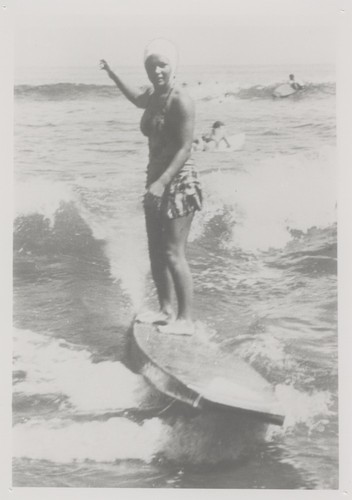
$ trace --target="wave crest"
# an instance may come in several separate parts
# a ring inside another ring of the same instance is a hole
[[[115,98],[121,95],[118,89],[113,85],[104,85],[77,83],[63,83],[35,85],[15,85],[15,97],[20,98],[27,98],[37,100],[54,100],[59,101],[63,100],[94,99],[99,98],[106,99]],[[215,99],[228,99],[232,98],[241,99],[272,99],[275,88],[283,82],[272,83],[268,85],[255,85],[242,87],[237,84],[219,84],[214,82],[210,82],[199,85],[191,85],[186,87],[195,99],[207,101]],[[323,82],[319,83],[307,82],[304,87],[304,91],[297,94],[294,98],[307,98],[318,97],[322,98],[336,94],[336,85],[332,82]]]

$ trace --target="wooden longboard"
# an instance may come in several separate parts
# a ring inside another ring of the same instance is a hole
[[[145,377],[147,381],[162,393],[170,397],[187,404],[199,410],[215,410],[239,412],[245,412],[257,417],[266,422],[282,426],[284,420],[284,416],[276,399],[272,386],[248,364],[233,354],[222,350],[214,343],[206,339],[197,332],[192,336],[173,335],[160,333],[155,326],[146,324],[134,323],[132,333],[131,355],[137,371]]]

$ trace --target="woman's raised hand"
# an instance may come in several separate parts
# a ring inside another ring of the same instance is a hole
[[[100,69],[102,70],[109,71],[110,69],[108,63],[103,59],[101,59],[100,62]]]

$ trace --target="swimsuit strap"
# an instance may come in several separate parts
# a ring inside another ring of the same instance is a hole
[[[174,86],[171,86],[168,93],[167,94],[165,100],[164,107],[162,109],[162,114],[164,115],[166,111],[166,107],[172,92],[174,88]]]
[[[165,112],[166,114],[166,109],[169,99],[174,88],[174,86],[171,86],[168,92],[164,98],[163,97],[164,103],[162,108],[161,109],[160,114],[164,119]]]

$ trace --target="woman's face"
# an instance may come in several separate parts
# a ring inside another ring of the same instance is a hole
[[[165,56],[153,54],[146,59],[145,64],[145,68],[149,79],[153,85],[155,89],[168,87],[170,83],[172,73],[172,69],[169,60]]]

